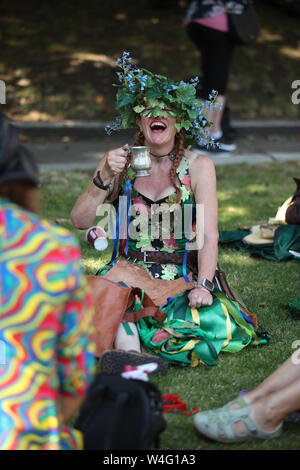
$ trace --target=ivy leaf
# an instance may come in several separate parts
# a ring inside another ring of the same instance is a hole
[[[162,92],[161,88],[158,83],[154,83],[154,84],[151,88],[146,91],[145,96],[147,100],[153,98],[157,99],[160,97],[161,97]]]
[[[188,161],[186,158],[187,157],[183,157],[176,171],[181,182],[184,178],[184,177],[188,170],[189,166]]]
[[[173,194],[172,194],[167,198],[166,202],[170,204],[174,204],[176,201],[177,196],[176,195],[174,192]]]
[[[174,280],[176,276],[177,272],[174,272],[176,271],[171,269],[167,267],[164,267],[162,271],[161,279],[168,280]],[[176,270],[177,271],[177,268]]]
[[[184,120],[185,121],[181,121],[181,127],[182,127],[186,130],[188,130],[190,127],[190,121]]]
[[[170,94],[167,94],[166,97],[170,103],[177,103],[177,97]]]
[[[195,109],[187,107],[187,113],[190,119],[190,120],[194,121],[193,120],[197,119],[197,118],[199,114],[199,111],[196,107]]]
[[[143,117],[150,117],[152,113],[152,110],[145,109],[141,114]]]
[[[150,267],[151,267],[152,264],[150,263],[147,264],[142,261],[137,261],[137,264],[142,267],[142,268],[147,269]]]
[[[130,180],[134,180],[133,179],[135,175],[135,171],[131,168],[133,167],[129,166],[128,171],[128,176]]]
[[[190,103],[190,102],[195,96],[196,91],[194,87],[190,86],[185,86],[186,84],[179,86],[177,90],[177,95],[178,99],[179,99],[185,103]]]
[[[142,113],[145,109],[146,108],[142,105],[138,105],[133,108],[134,112],[138,114]]]
[[[161,109],[163,109],[165,106],[164,102],[158,100],[153,98],[149,99],[146,99],[146,106],[149,107],[153,108],[157,107]]]
[[[139,238],[136,243],[136,248],[141,248],[143,252],[144,251],[155,251],[151,244],[152,239],[151,235],[147,237],[149,238]]]
[[[160,251],[168,252],[169,253],[173,253],[174,251],[174,249],[170,247],[166,244],[164,242],[163,249],[162,247]]]
[[[117,109],[127,106],[132,105],[134,102],[135,104],[136,99],[135,95],[131,93],[118,93],[118,97],[117,101],[116,108]]]
[[[190,195],[190,193],[183,184],[180,188],[182,193],[181,198],[181,199],[183,202],[188,199],[189,199]]]
[[[154,108],[151,113],[151,115],[153,118],[160,117],[162,113],[161,109],[157,108]]]

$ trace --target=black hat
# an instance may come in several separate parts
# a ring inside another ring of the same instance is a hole
[[[39,170],[34,158],[30,151],[22,144],[20,142],[18,129],[4,116],[0,114],[0,183],[1,183],[13,180],[25,180],[34,187],[38,186],[39,182]]]
[[[291,225],[300,225],[300,179],[295,177],[293,178],[296,184],[296,190],[292,197],[291,201],[287,208],[285,215],[285,219],[288,224]]]

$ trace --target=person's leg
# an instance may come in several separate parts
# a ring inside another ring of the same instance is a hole
[[[281,434],[283,422],[290,414],[300,409],[300,366],[299,359],[293,355],[272,374],[267,378],[257,387],[252,391],[242,397],[238,397],[221,408],[198,413],[195,417],[195,425],[198,431],[209,437],[222,442],[237,442],[254,438],[269,439],[277,437]]]
[[[281,435],[283,423],[286,417],[300,408],[300,377],[293,382],[278,390],[248,404],[245,402],[245,398],[239,397],[234,401],[229,403],[223,407],[205,412],[201,412],[195,415],[194,422],[198,431],[207,436],[218,441],[232,443],[257,438],[265,440],[275,438]]]
[[[158,356],[143,352],[141,349],[141,343],[137,327],[135,323],[128,322],[125,326],[122,322],[118,327],[114,343],[114,349],[105,351],[102,355],[100,361],[100,368],[101,372],[109,374],[122,374],[126,365],[136,366],[149,363],[153,363],[157,364],[157,368],[153,373],[165,374],[168,369],[168,364],[166,360]]]
[[[127,323],[126,328],[122,322],[118,327],[116,335],[114,346],[117,350],[141,352],[141,348],[139,336],[137,328],[134,323]]]
[[[293,356],[287,360],[276,370],[254,389],[243,396],[244,401],[250,406],[251,411],[250,416],[257,425],[265,431],[271,432],[291,413],[300,409],[300,364],[293,360]],[[238,435],[242,435],[245,431],[245,426],[243,422],[237,422],[234,426],[235,430]],[[239,408],[238,402],[233,402],[230,408],[235,409]]]
[[[207,100],[212,90],[216,90],[218,93],[217,103],[222,105],[220,110],[220,106],[212,107],[207,113],[207,119],[214,124],[209,128],[211,133],[215,138],[219,138],[222,134],[222,129],[221,125],[222,117],[226,102],[226,94],[230,68],[234,49],[233,45],[228,38],[228,34],[211,28],[206,27],[196,23],[190,23],[186,29],[187,34],[197,47],[201,54],[201,68],[203,76],[202,87],[199,96],[200,99]]]
[[[262,429],[269,432],[274,430],[289,414],[300,409],[300,377],[292,382],[277,390],[276,392],[267,394],[261,398],[254,401],[250,404],[251,411],[250,415],[254,422]]]
[[[281,390],[300,378],[300,364],[293,360],[293,356],[288,359],[260,384],[256,388],[249,392],[244,396],[246,402],[250,404],[254,401]]]

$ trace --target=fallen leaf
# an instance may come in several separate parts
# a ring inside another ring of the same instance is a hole
[[[128,19],[126,18],[128,18],[126,13],[124,13],[120,12],[122,13],[117,13],[114,18],[114,19],[118,21],[123,21]]]
[[[96,98],[96,103],[99,104],[103,104],[104,100],[104,96],[102,95],[98,95]]]
[[[29,79],[25,78],[20,78],[22,79],[18,80],[17,85],[22,87],[26,87],[30,85],[31,81]]]

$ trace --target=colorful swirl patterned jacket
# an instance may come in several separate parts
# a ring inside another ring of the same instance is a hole
[[[93,376],[94,370],[93,344],[90,338],[92,309],[80,265],[80,251],[76,241],[69,231],[55,225],[0,198],[0,450],[71,449],[82,449],[82,437],[79,432],[62,424],[59,408],[59,400],[61,396],[83,396]]]

